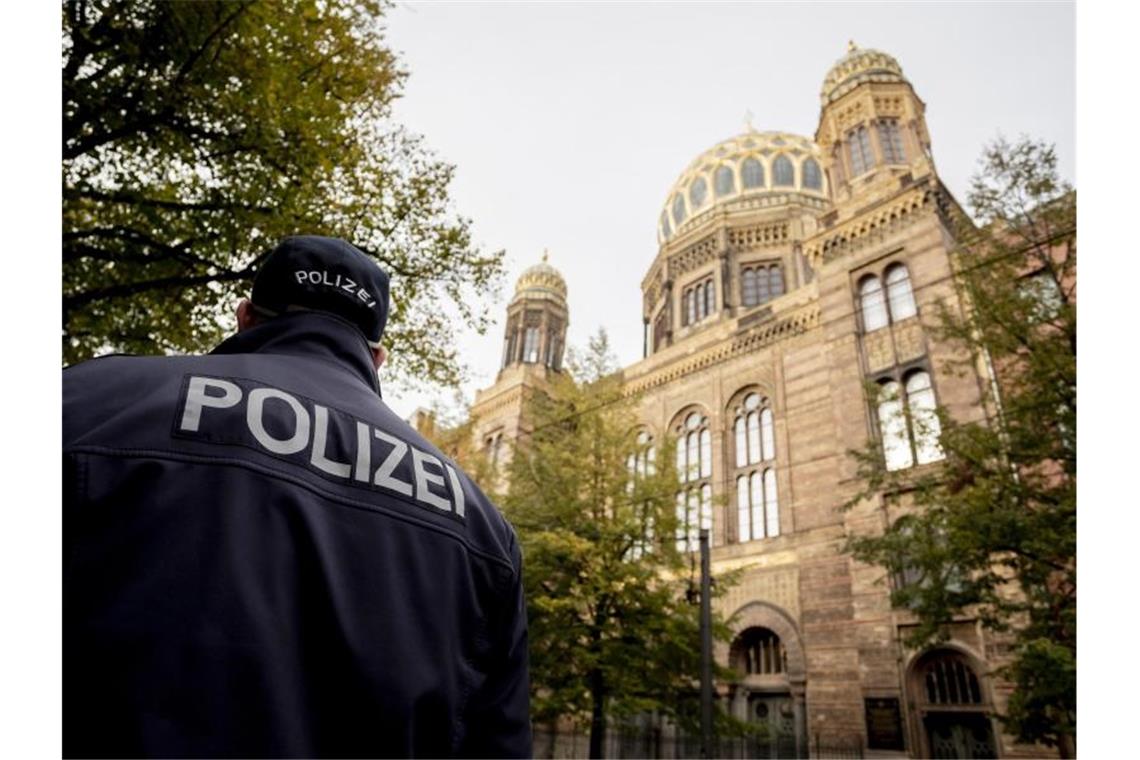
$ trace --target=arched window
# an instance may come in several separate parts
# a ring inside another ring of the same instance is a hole
[[[627,458],[627,468],[629,472],[628,492],[632,497],[636,492],[638,481],[656,474],[656,447],[652,437],[645,429],[637,433],[634,450]],[[631,505],[639,525],[640,533],[634,540],[628,554],[629,560],[637,560],[653,551],[655,524],[652,512],[648,504],[636,502]]]
[[[780,154],[774,161],[772,166],[773,172],[773,182],[774,186],[794,186],[794,168],[792,163],[786,155]]]
[[[914,442],[917,463],[922,464],[940,460],[945,456],[939,444],[940,424],[935,410],[936,404],[929,374],[923,371],[916,371],[907,376],[905,384],[906,396]]]
[[[911,466],[913,462],[904,409],[899,383],[891,381],[880,384],[878,407],[878,418],[886,468],[890,470],[904,469]]]
[[[741,165],[741,172],[742,186],[746,189],[763,187],[765,183],[763,166],[759,161],[754,158],[746,158]]]
[[[877,276],[869,275],[861,280],[859,284],[859,293],[864,332],[870,332],[885,327],[888,323],[888,316],[882,286]]]
[[[523,351],[523,362],[528,363],[538,363],[539,359],[539,328],[536,326],[528,326],[525,331]]]
[[[742,270],[741,283],[741,290],[742,304],[747,307],[758,304],[757,276],[756,271],[753,267],[747,267]]]
[[[711,278],[704,284],[704,312],[705,316],[709,316],[715,312],[715,289],[713,280]]]
[[[721,165],[716,171],[714,177],[714,187],[716,196],[724,196],[732,193],[735,189],[735,181],[733,171],[731,167],[726,165]]]
[[[925,464],[943,459],[945,455],[939,444],[940,424],[935,411],[936,402],[930,376],[926,371],[918,370],[908,374],[903,385],[892,379],[880,383],[877,415],[884,453],[885,464],[888,470],[906,469],[916,463]]]
[[[902,264],[894,264],[886,270],[886,283],[891,322],[897,322],[915,315],[917,310],[907,268]]]
[[[881,119],[877,125],[880,150],[886,163],[905,163],[905,155],[897,119]]]
[[[674,198],[672,205],[672,212],[675,224],[679,227],[684,221],[686,217],[686,213],[683,196],[681,194],[677,194]]]
[[[706,199],[708,189],[706,180],[702,177],[698,177],[690,186],[689,196],[691,208],[696,209],[701,207]]]
[[[781,266],[775,265],[768,268],[769,288],[772,299],[784,293],[784,286]]]
[[[939,651],[929,656],[922,664],[918,673],[923,688],[921,694],[927,704],[952,706],[979,705],[984,701],[978,678],[964,657],[957,652]]]
[[[742,632],[733,642],[730,648],[729,661],[732,668],[745,675],[762,675],[786,673],[786,656],[784,648],[777,634],[767,628],[751,627]]]
[[[779,535],[779,520],[776,475],[770,464],[776,457],[773,416],[768,400],[751,391],[733,409],[733,439],[737,512],[737,541],[743,542]]]
[[[813,158],[807,158],[802,165],[802,184],[804,188],[822,190],[822,176],[819,164]]]
[[[678,551],[694,551],[698,548],[699,528],[712,529],[711,475],[712,470],[711,436],[708,417],[698,411],[691,411],[673,428],[677,436],[676,462],[678,476],[683,488],[677,493],[677,525],[676,544]]]
[[[661,215],[661,228],[664,239],[668,239],[671,235],[672,231],[667,213],[663,211]]]
[[[847,137],[848,141],[853,177],[863,174],[874,166],[874,158],[871,147],[869,134],[864,126],[860,126],[848,133]]]

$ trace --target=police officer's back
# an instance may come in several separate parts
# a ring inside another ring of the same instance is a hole
[[[283,756],[527,756],[530,752],[525,622],[519,549],[512,529],[463,472],[389,410],[379,397],[375,368],[388,304],[387,277],[356,248],[328,238],[290,237],[265,261],[240,317],[246,328],[204,357],[108,357],[79,365],[64,372],[64,750],[66,755]]]

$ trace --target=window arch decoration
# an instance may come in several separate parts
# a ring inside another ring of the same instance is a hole
[[[700,409],[694,408],[679,415],[672,428],[677,440],[676,463],[678,477],[681,487],[676,496],[677,533],[675,538],[677,551],[692,552],[699,548],[699,532],[701,528],[712,530],[712,497],[711,478],[713,470],[710,423],[709,417]]]
[[[906,373],[902,383],[892,377],[880,381],[877,402],[877,415],[885,465],[888,470],[906,469],[916,464],[925,464],[941,460],[945,455],[939,444],[940,424],[936,411],[936,402],[930,374],[921,368]]]
[[[780,637],[772,630],[762,627],[749,627],[740,633],[733,641],[730,648],[729,659],[730,667],[745,675],[766,675],[783,674],[787,672],[787,655]]]
[[[636,492],[638,481],[656,474],[656,461],[657,447],[653,437],[649,430],[642,428],[636,431],[634,449],[627,458],[627,469],[629,477],[627,485],[627,493],[632,497]],[[634,561],[652,552],[655,538],[655,520],[649,506],[635,501],[631,506],[641,529],[639,537],[634,540],[627,555],[628,560]]]
[[[925,655],[917,665],[915,673],[919,694],[919,699],[928,705],[949,706],[983,706],[986,702],[981,682],[966,656],[956,651],[947,649],[939,649]]]
[[[818,163],[815,159],[808,157],[802,164],[801,168],[802,186],[807,189],[822,190],[822,174],[821,169]]]
[[[761,188],[765,186],[765,175],[763,166],[760,161],[752,157],[748,157],[741,164],[741,184],[744,189]]]
[[[722,165],[716,169],[714,176],[714,193],[719,197],[731,194],[735,191],[735,177],[732,167],[728,165]]]
[[[773,185],[778,187],[783,186],[789,187],[795,185],[794,167],[790,159],[785,154],[780,154],[774,160],[772,165],[773,181]]]
[[[864,332],[868,333],[887,326],[889,320],[882,285],[878,277],[874,275],[868,275],[859,281],[858,291]]]
[[[774,430],[774,415],[769,400],[756,391],[746,391],[729,410],[733,420],[732,443],[734,470],[733,479],[736,507],[736,538],[739,543],[778,536],[780,532],[778,489],[775,467],[776,449]]]
[[[716,312],[716,295],[714,278],[710,275],[683,289],[681,299],[681,322],[682,326],[692,325],[702,321]]]
[[[887,293],[887,300],[891,321],[896,322],[917,315],[917,309],[907,267],[899,262],[889,266],[885,271],[885,277]]]

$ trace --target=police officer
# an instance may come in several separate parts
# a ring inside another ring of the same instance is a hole
[[[288,238],[269,254],[237,311],[239,331],[205,357],[104,357],[64,370],[64,749],[66,756],[530,756],[527,643],[519,547],[512,527],[458,467],[393,413],[380,399],[377,372],[386,355],[380,343],[389,309],[387,274],[362,252],[342,240],[303,236]]]

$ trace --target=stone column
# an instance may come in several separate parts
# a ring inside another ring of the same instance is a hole
[[[792,683],[791,689],[793,704],[795,734],[796,740],[796,758],[809,758],[809,743],[806,728],[807,723],[805,687],[804,683]]]

